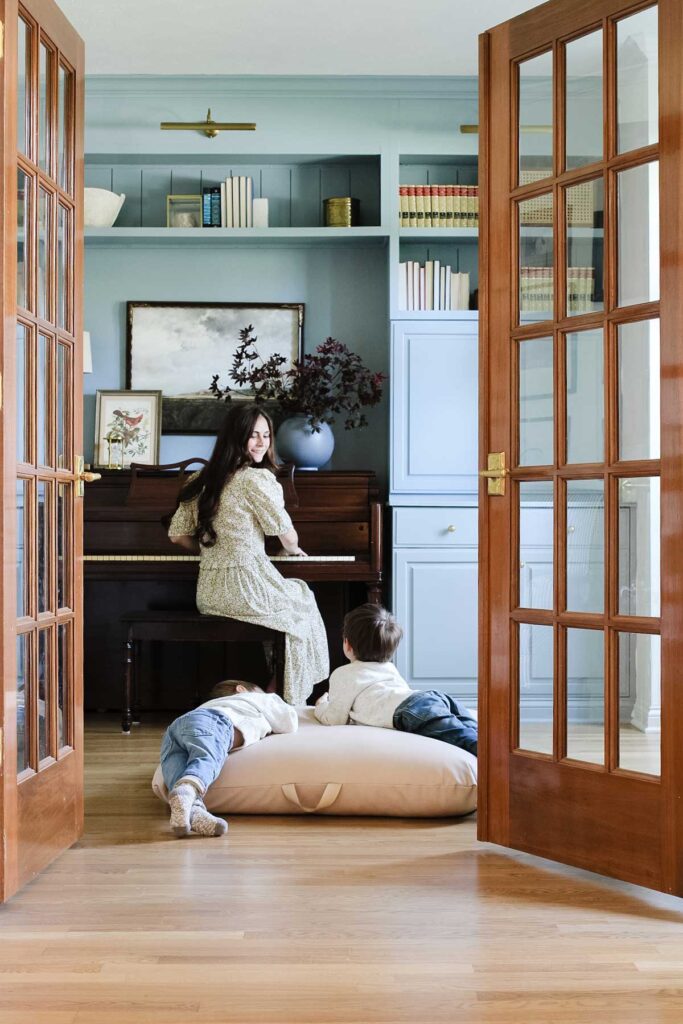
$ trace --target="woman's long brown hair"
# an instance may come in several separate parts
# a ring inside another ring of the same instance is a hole
[[[233,405],[228,412],[217,438],[213,451],[207,464],[194,479],[184,486],[180,495],[180,502],[187,502],[198,496],[198,524],[194,535],[203,547],[215,546],[217,537],[213,523],[224,487],[235,472],[246,465],[275,472],[278,465],[275,453],[273,426],[270,416],[259,406],[254,403],[238,403]],[[268,449],[261,463],[253,463],[247,452],[247,445],[259,417],[263,417],[267,422],[271,437]]]

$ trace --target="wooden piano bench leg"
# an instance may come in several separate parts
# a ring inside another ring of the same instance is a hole
[[[132,723],[132,691],[133,677],[135,670],[134,660],[135,642],[133,638],[133,632],[132,627],[129,627],[127,638],[124,642],[124,680],[122,706],[122,732],[129,735]]]
[[[382,605],[382,589],[381,585],[371,585],[367,587],[367,595],[368,603],[379,605]]]

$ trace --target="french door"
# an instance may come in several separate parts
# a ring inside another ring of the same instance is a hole
[[[480,838],[666,891],[683,893],[683,702],[679,695],[683,686],[683,283],[680,270],[683,259],[683,4],[678,0],[555,0],[481,36],[481,174],[483,218],[481,237],[481,521],[481,793]]]
[[[2,139],[3,242],[2,423],[2,649],[2,825],[4,840],[0,854],[0,897],[7,899],[80,835],[83,817],[82,692],[82,589],[79,554],[82,544],[79,452],[82,433],[82,333],[83,43],[51,0],[4,0],[4,35]]]

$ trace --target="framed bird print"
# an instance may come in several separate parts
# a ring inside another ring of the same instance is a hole
[[[130,390],[98,390],[96,394],[95,438],[94,449],[95,466],[116,469],[128,468],[133,462],[150,465],[158,464],[161,428],[161,390],[146,391]]]

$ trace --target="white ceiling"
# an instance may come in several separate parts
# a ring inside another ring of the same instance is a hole
[[[58,0],[59,5],[86,43],[86,73],[91,74],[367,75],[473,75],[477,73],[478,33],[540,4],[541,0],[325,0],[180,0]]]

